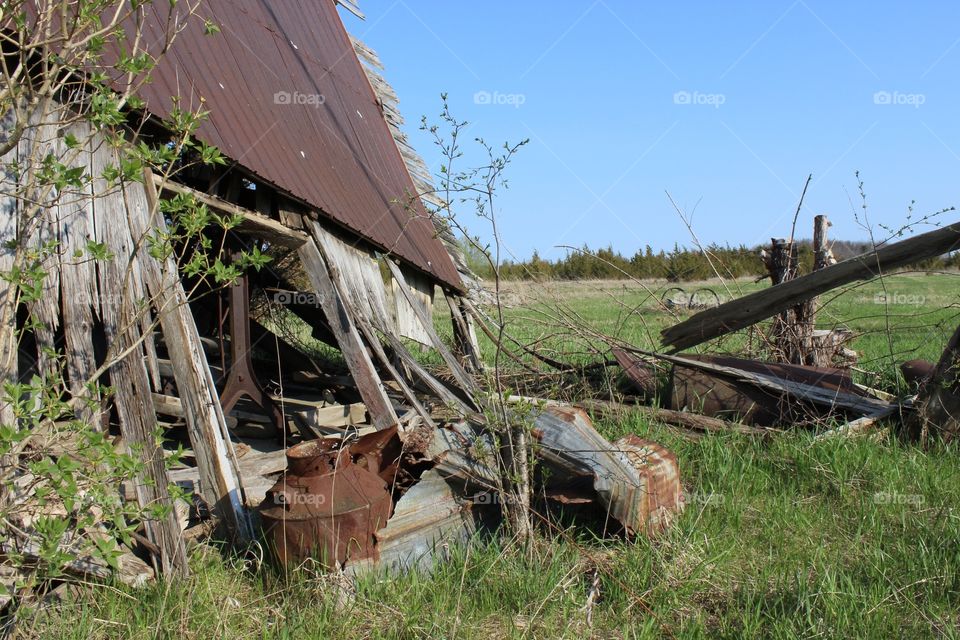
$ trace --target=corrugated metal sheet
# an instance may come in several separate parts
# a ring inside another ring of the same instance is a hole
[[[258,177],[320,210],[324,214],[387,251],[392,252],[442,282],[460,288],[459,274],[415,195],[416,190],[332,0],[204,0],[200,13],[221,27],[217,35],[205,35],[203,20],[191,19],[152,73],[153,81],[141,90],[151,112],[161,117],[169,116],[172,95],[181,95],[184,107],[197,108],[202,97],[211,116],[197,130],[197,137],[214,146]],[[159,31],[165,16],[154,27],[153,40],[159,45],[163,40]],[[167,3],[158,3],[157,12],[166,12]]]

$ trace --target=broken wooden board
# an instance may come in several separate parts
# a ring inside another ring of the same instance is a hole
[[[393,316],[389,309],[388,297],[383,277],[374,251],[346,242],[333,232],[315,222],[310,227],[311,233],[317,242],[327,262],[336,266],[338,278],[335,283],[342,296],[349,301],[354,313],[369,319],[378,328],[385,331],[396,331]]]
[[[405,294],[401,289],[401,284],[395,277],[391,279],[396,329],[401,336],[409,338],[427,346],[432,346],[431,336],[433,309],[434,286],[433,281],[407,267],[399,266],[410,294]],[[423,316],[431,320],[429,327],[425,327],[422,320]]]
[[[840,286],[862,280],[868,280],[896,269],[950,252],[960,247],[960,222],[897,242],[885,245],[875,250],[826,267],[782,284],[750,294],[696,314],[682,322],[661,331],[663,344],[675,352],[695,346],[706,341],[749,326]]]
[[[829,430],[819,434],[814,438],[814,441],[820,441],[840,437],[856,437],[865,435],[875,430],[882,421],[887,418],[902,410],[902,406],[898,404],[892,404],[886,408],[879,410],[869,415],[861,417],[846,423],[834,429]]]
[[[430,343],[441,356],[461,388],[468,398],[470,406],[475,410],[480,410],[476,397],[478,389],[475,382],[439,337],[434,328],[428,311],[420,306],[420,300],[407,283],[401,268],[388,258],[386,262],[402,295],[406,297],[409,304],[419,319],[424,330],[429,337]]]
[[[100,311],[110,349],[108,354],[110,385],[115,391],[114,401],[125,445],[138,456],[144,467],[135,485],[139,505],[146,510],[158,504],[171,504],[163,453],[155,437],[156,416],[149,401],[151,391],[143,341],[152,338],[152,327],[145,337],[142,332],[143,311],[146,304],[141,270],[144,263],[143,235],[132,230],[128,221],[137,215],[127,201],[124,188],[110,185],[102,178],[107,167],[120,165],[117,150],[105,142],[93,145],[98,149],[91,156],[91,171],[94,181],[94,229],[97,240],[110,248],[114,259],[98,262],[97,268],[100,294]],[[156,562],[163,576],[185,576],[188,572],[186,553],[175,514],[171,510],[164,518],[144,521],[147,538],[161,550]],[[139,192],[144,199],[142,184],[127,185],[131,192]]]

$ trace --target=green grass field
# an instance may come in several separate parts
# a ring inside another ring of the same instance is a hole
[[[103,587],[84,590],[75,601],[23,624],[23,633],[42,637],[313,638],[521,638],[650,637],[903,638],[960,637],[960,466],[957,447],[936,445],[925,451],[892,438],[814,441],[809,431],[788,432],[766,442],[724,433],[689,442],[661,425],[630,416],[618,421],[596,421],[607,437],[634,432],[660,441],[677,452],[689,506],[671,530],[654,539],[630,542],[575,538],[573,532],[544,533],[528,556],[505,544],[480,541],[457,551],[430,575],[368,576],[358,582],[354,596],[340,603],[330,578],[302,573],[288,577],[205,547],[193,551],[193,576],[184,583],[154,585],[142,591]],[[820,326],[843,324],[860,336],[854,342],[867,378],[889,389],[897,388],[892,363],[919,357],[935,360],[957,323],[957,274],[897,276],[856,288],[826,302]],[[560,352],[582,349],[582,343],[557,336],[547,319],[558,300],[585,323],[643,347],[655,347],[657,331],[676,320],[658,308],[639,285],[611,282],[535,285],[510,283],[509,332],[522,340],[540,339]],[[589,625],[584,606],[594,573],[599,576],[599,596]],[[729,338],[722,347],[733,349],[747,344],[743,338]],[[760,285],[737,283],[737,295]],[[726,296],[721,285],[708,285]]]

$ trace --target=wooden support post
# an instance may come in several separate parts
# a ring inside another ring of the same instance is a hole
[[[775,349],[776,359],[783,362],[796,362],[798,350],[797,343],[799,342],[797,308],[784,310],[774,319],[770,334],[771,342]],[[772,238],[771,243],[771,250],[766,259],[766,265],[773,287],[796,278],[798,265],[795,245],[792,240],[781,238]]]
[[[18,182],[14,164],[18,158],[18,149],[15,145],[9,152],[0,158],[0,275],[8,275],[13,268],[15,260],[18,223]],[[16,287],[5,276],[0,281],[0,384],[16,382],[18,364],[16,330],[16,306],[17,294]],[[13,428],[17,427],[13,409],[10,403],[5,400],[6,394],[0,385],[0,425]],[[0,125],[0,139],[6,141],[15,127],[16,111],[12,108],[7,110]]]
[[[378,429],[384,429],[397,424],[398,419],[361,337],[353,321],[352,314],[334,285],[328,266],[315,241],[309,241],[298,247],[298,255],[319,299],[320,305],[354,379],[357,388],[370,414],[373,425]],[[308,227],[316,225],[316,221],[308,221]]]
[[[201,479],[201,492],[238,542],[243,543],[253,539],[254,534],[248,514],[245,509],[242,482],[237,471],[237,462],[215,385],[185,293],[179,279],[178,267],[171,258],[161,265],[143,251],[142,258],[144,278],[158,312],[162,330],[184,412]],[[163,234],[166,226],[158,211],[158,199],[151,171],[146,171],[144,202],[132,188],[129,195],[139,202],[130,202],[132,232],[141,242],[155,229]]]
[[[796,359],[790,361],[796,364],[804,364],[823,367],[832,366],[836,349],[840,347],[829,333],[818,339],[816,335],[816,318],[818,309],[819,297],[815,296],[796,307],[799,341],[799,348]],[[828,243],[828,229],[831,224],[825,215],[819,215],[814,218],[813,253],[813,271],[817,271],[829,266],[830,254]]]

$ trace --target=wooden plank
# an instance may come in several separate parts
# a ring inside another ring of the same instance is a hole
[[[444,291],[444,296],[450,309],[455,341],[465,368],[468,372],[479,372],[483,370],[483,363],[472,317],[466,312],[464,307],[461,303],[461,297],[452,295]]]
[[[238,469],[242,478],[271,475],[283,471],[287,465],[285,448],[280,450],[263,453],[249,453],[239,459]],[[180,469],[174,469],[169,472],[170,480],[178,483],[197,482],[202,483],[200,471],[194,466]]]
[[[475,399],[477,391],[476,383],[464,369],[440,338],[433,327],[431,318],[427,314],[425,310],[418,306],[416,298],[407,284],[401,269],[388,258],[386,261],[403,294],[417,314],[434,347],[441,356],[455,378],[470,399],[470,404],[475,411],[480,408]]]
[[[307,235],[299,231],[289,228],[283,224],[269,217],[216,197],[177,183],[169,179],[164,180],[161,176],[153,175],[152,182],[155,188],[164,192],[191,195],[199,202],[206,205],[219,213],[242,218],[242,222],[235,230],[263,239],[275,244],[295,249],[307,241]]]
[[[354,0],[335,0],[338,5],[343,7],[352,14],[361,20],[365,20],[365,16],[359,8]]]
[[[187,422],[188,431],[202,477],[201,492],[240,543],[254,538],[254,534],[249,515],[244,507],[243,488],[236,467],[237,463],[216,388],[184,290],[180,282],[177,267],[171,258],[162,265],[145,253],[143,258],[145,279],[159,313],[160,322]],[[130,189],[128,194],[132,202],[132,223],[136,237],[144,237],[154,229],[164,232],[165,223],[157,208],[158,201],[153,178],[147,171],[144,189]]]
[[[319,434],[333,428],[339,429],[363,423],[366,418],[366,407],[361,402],[348,405],[335,405],[292,412],[291,417],[299,427],[313,431]]]
[[[150,406],[144,399],[150,397],[150,387],[143,359],[137,299],[132,289],[124,286],[131,271],[126,268],[136,252],[128,223],[126,203],[122,192],[108,187],[101,177],[108,163],[116,166],[119,162],[109,145],[101,144],[92,155],[91,168],[94,179],[94,221],[97,237],[109,246],[116,258],[98,263],[98,276],[101,294],[101,314],[112,358],[125,352],[109,368],[111,386],[115,389],[114,404],[120,419],[121,432],[128,447],[138,451],[144,470],[135,487],[139,505],[145,509],[159,504],[172,506],[162,448],[158,445],[154,433],[156,421]],[[148,539],[161,550],[157,567],[165,576],[185,576],[188,571],[186,553],[175,511],[171,509],[165,518],[144,522]]]
[[[398,370],[394,367],[370,324],[362,317],[357,319],[357,326],[363,334],[368,344],[382,365],[386,369],[398,386],[406,399],[427,425],[432,427],[436,426],[429,411],[424,407]]]
[[[315,221],[310,224],[310,230],[328,264],[335,265],[338,277],[335,282],[340,292],[349,299],[356,314],[369,318],[376,327],[382,330],[396,331],[392,315],[388,310],[387,294],[379,264],[373,251],[348,244]]]
[[[9,152],[0,158],[0,274],[9,274],[15,264],[18,221],[18,182],[14,167],[18,157],[18,147],[14,146]],[[17,289],[5,278],[0,278],[0,385],[16,381],[18,363],[16,329],[16,307]],[[17,427],[13,407],[6,400],[7,394],[0,391],[0,424],[9,427]],[[7,109],[0,122],[0,138],[7,142],[15,127],[16,119],[15,109]]]
[[[37,300],[29,301],[27,305],[35,323],[32,331],[37,344],[37,354],[39,369],[42,375],[52,380],[58,379],[55,353],[57,349],[55,337],[60,323],[59,299],[60,295],[60,280],[59,261],[55,253],[42,256],[46,252],[57,250],[56,246],[59,242],[59,230],[57,222],[60,196],[52,187],[42,183],[37,174],[41,169],[41,163],[49,154],[60,161],[66,147],[56,134],[56,124],[50,121],[54,114],[42,113],[39,108],[30,115],[30,127],[21,138],[18,145],[25,183],[20,183],[26,199],[34,198],[33,202],[43,202],[36,210],[24,237],[18,239],[26,243],[30,250],[43,257],[40,267],[45,273],[41,286],[42,293]],[[26,193],[26,184],[30,185],[31,193]]]
[[[820,441],[837,437],[854,437],[864,435],[875,429],[880,422],[902,409],[899,404],[892,404],[873,413],[848,422],[841,426],[819,434],[814,439],[814,441]]]
[[[387,339],[393,352],[398,356],[405,366],[417,376],[436,397],[449,407],[459,412],[466,417],[481,419],[478,411],[470,404],[455,394],[440,381],[427,371],[409,352],[396,336],[387,333],[383,334]]]
[[[396,330],[399,335],[415,340],[427,346],[432,344],[430,331],[433,327],[432,322],[433,293],[434,287],[433,282],[408,269],[398,267],[403,274],[411,296],[405,295],[396,277],[391,280],[393,292],[396,326]],[[428,325],[424,325],[421,319],[424,315],[431,320]]]
[[[372,423],[379,429],[389,428],[397,423],[397,417],[383,387],[378,374],[352,319],[352,314],[335,287],[327,264],[315,242],[307,242],[299,247],[298,254],[314,289],[319,298],[321,308],[335,337],[359,392],[370,414]]]
[[[86,385],[95,371],[96,361],[93,339],[94,316],[92,308],[98,295],[95,264],[86,247],[93,222],[93,200],[92,185],[88,184],[80,191],[74,194],[73,201],[60,207],[59,229],[61,241],[60,260],[61,282],[61,301],[66,352],[66,369],[71,397],[80,398],[87,395]],[[84,119],[69,126],[69,133],[84,144],[84,153],[91,153],[92,128]],[[100,421],[93,410],[84,403],[77,403],[77,416],[90,425],[99,425]],[[89,154],[83,160],[89,164]]]
[[[768,289],[761,290],[696,314],[685,321],[662,330],[662,342],[674,352],[689,348],[725,334],[747,327],[830,290],[857,281],[870,279],[899,268],[947,253],[960,247],[960,222],[894,243],[885,245],[874,251],[857,256]]]

